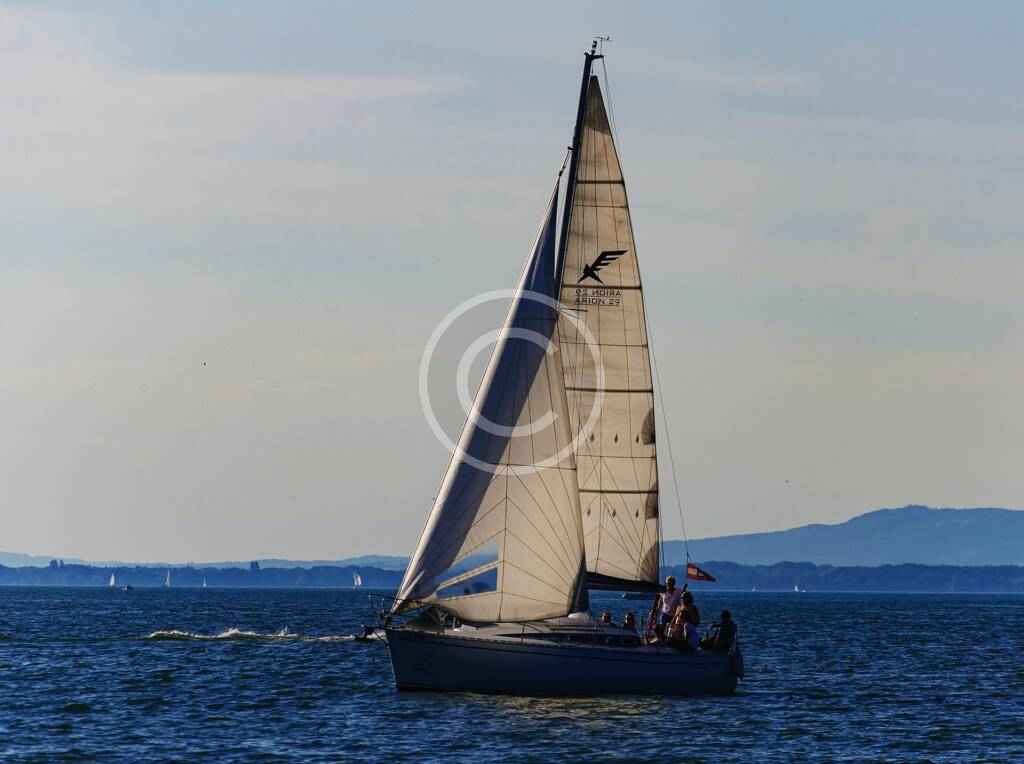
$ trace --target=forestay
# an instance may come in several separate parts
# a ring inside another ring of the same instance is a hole
[[[575,465],[556,324],[558,287],[555,277],[556,186],[536,245],[523,273],[469,417],[422,536],[399,589],[396,612],[424,602],[436,603],[466,621],[481,622],[536,620],[570,613],[584,575],[582,526]]]
[[[592,588],[629,588],[657,583],[659,575],[658,491],[653,386],[642,288],[624,181],[598,79],[591,77],[587,86],[577,147],[575,183],[562,271],[561,300],[565,308],[583,322],[596,340],[596,352],[568,315],[561,318],[559,330],[564,357],[567,397],[574,435],[579,436],[576,451],[587,566]]]

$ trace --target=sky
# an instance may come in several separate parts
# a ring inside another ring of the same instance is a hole
[[[593,34],[605,34],[613,113],[629,194],[668,426],[688,535],[693,538],[841,521],[872,508],[908,504],[1024,507],[1024,275],[1020,191],[1024,177],[1024,105],[1018,92],[1024,9],[1015,3],[559,3],[277,3],[273,2],[4,3],[0,10],[0,550],[99,559],[188,561],[412,552],[449,458],[419,410],[419,358],[434,327],[457,303],[487,290],[510,288],[529,250],[572,130],[584,50]],[[680,521],[662,457],[662,512],[667,536],[680,536]],[[457,434],[464,416],[454,403],[438,406],[442,425]],[[455,352],[435,370],[454,386]]]

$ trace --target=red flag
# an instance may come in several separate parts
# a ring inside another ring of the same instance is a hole
[[[712,575],[698,567],[697,565],[691,562],[687,563],[686,577],[690,580],[715,582],[717,580]]]

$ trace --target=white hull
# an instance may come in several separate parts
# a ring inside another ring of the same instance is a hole
[[[735,690],[737,683],[734,660],[727,656],[704,653],[687,654],[668,647],[643,646],[639,647],[569,644],[512,636],[459,635],[457,629],[437,632],[406,628],[387,629],[387,637],[397,689],[404,690],[463,691],[522,695],[552,695],[589,696],[603,694],[639,694],[684,695],[727,694]]]

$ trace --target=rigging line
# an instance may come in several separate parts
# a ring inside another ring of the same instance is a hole
[[[565,156],[561,167],[558,173],[558,178],[561,178],[564,172],[572,154],[573,147],[569,146],[571,147],[567,147]]]
[[[616,157],[619,163],[620,178],[624,180],[625,174],[620,153],[617,148],[619,144],[619,135],[617,129],[617,124],[608,74],[604,57],[600,59],[601,64],[607,103],[607,113],[614,143],[616,146]]]
[[[686,530],[685,520],[678,483],[676,467],[671,439],[671,432],[662,391],[663,387],[658,363],[653,350],[653,336],[651,336],[650,349],[651,358],[657,380],[657,385],[662,412],[662,418],[665,424],[666,434],[666,441],[668,448],[674,491],[682,528],[686,560],[689,564],[690,558],[688,546],[688,536]]]

